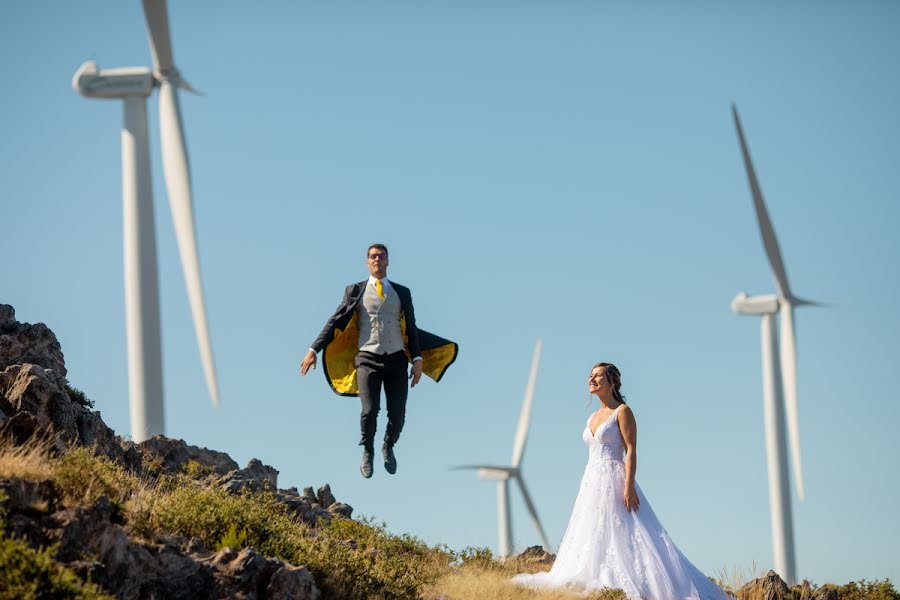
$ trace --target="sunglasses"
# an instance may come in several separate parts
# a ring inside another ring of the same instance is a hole
[[[383,252],[379,253],[368,254],[368,259],[371,260],[379,259],[384,260],[387,258],[387,254]]]

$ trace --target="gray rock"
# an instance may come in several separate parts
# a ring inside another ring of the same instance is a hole
[[[832,584],[827,584],[814,591],[811,597],[812,600],[840,600],[840,596],[836,588]]]
[[[295,567],[284,563],[273,573],[266,592],[266,600],[320,600],[321,594],[315,584],[312,574],[303,566]]]
[[[335,502],[326,509],[328,513],[334,515],[338,515],[345,518],[351,518],[353,510],[352,506],[341,502]]]
[[[326,483],[326,484],[319,488],[316,495],[319,504],[323,509],[327,509],[336,501],[331,491],[330,485]]]
[[[43,323],[32,324],[16,322],[14,309],[11,305],[0,304],[0,372],[11,365],[24,364],[33,364],[53,371],[55,377],[65,378],[67,374],[64,358],[60,345],[54,333]]]
[[[0,479],[0,498],[5,498],[0,504],[5,513],[41,514],[55,511],[58,498],[56,487],[49,481],[36,482],[15,478]]]
[[[3,331],[7,328],[12,326],[16,323],[15,314],[15,309],[10,305],[4,304],[0,304],[0,331]]]
[[[190,445],[179,439],[173,439],[158,435],[137,445],[138,449],[147,457],[154,457],[161,460],[163,470],[172,474],[182,472],[189,461],[194,461],[202,466],[211,468],[216,475],[222,476],[239,468],[238,464],[226,453]]]
[[[89,508],[77,507],[55,513],[52,518],[55,525],[50,535],[58,545],[56,559],[65,563],[75,563],[92,575],[95,582],[120,598],[133,599],[154,597],[183,599],[196,598],[213,598],[213,578],[210,569],[168,546],[144,546],[132,542],[124,530],[114,522],[118,509],[104,497]],[[98,565],[84,565],[84,556],[91,556]]]
[[[15,413],[26,412],[35,417],[40,428],[56,431],[71,439],[75,436],[76,425],[75,414],[77,405],[71,401],[64,387],[65,383],[52,371],[35,364],[25,363],[8,366],[0,373],[0,394]]]
[[[265,558],[261,555],[252,547],[242,549],[228,564],[226,572],[232,579],[238,587],[253,589],[257,588],[258,581],[262,576],[266,575],[267,562]]]
[[[785,582],[774,571],[770,570],[765,576],[756,579],[743,586],[736,594],[739,599],[744,600],[789,600],[791,597],[791,591]]]
[[[272,467],[264,464],[254,457],[248,464],[246,468],[230,472],[220,479],[218,483],[224,489],[232,493],[238,493],[245,488],[254,491],[277,490],[277,481],[278,471]]]
[[[553,566],[556,556],[548,552],[542,546],[536,545],[527,548],[516,557],[516,561],[522,565],[527,570],[548,569]]]
[[[9,435],[18,443],[22,443],[33,435],[47,435],[53,440],[52,447],[58,451],[64,451],[70,443],[95,447],[97,452],[121,464],[125,464],[125,454],[115,433],[107,427],[98,413],[72,400],[65,389],[66,381],[51,370],[35,364],[26,364],[7,366],[0,374],[0,410],[6,417],[0,425],[0,435]]]

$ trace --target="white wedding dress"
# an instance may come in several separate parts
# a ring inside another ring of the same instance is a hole
[[[616,416],[621,405],[592,435],[589,428],[590,418],[582,436],[589,449],[589,457],[567,529],[560,544],[556,559],[550,572],[515,575],[513,583],[535,588],[565,588],[582,593],[604,588],[618,588],[624,590],[629,599],[672,600],[705,600],[731,598],[688,561],[675,545],[656,517],[639,487],[635,484],[640,506],[637,511],[628,511],[624,505],[625,467],[623,460],[625,447]]]

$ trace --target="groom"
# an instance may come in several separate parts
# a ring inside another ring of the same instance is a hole
[[[360,471],[365,478],[371,478],[373,470],[374,440],[382,386],[385,391],[388,420],[382,450],[385,469],[392,474],[396,473],[397,463],[393,450],[404,424],[407,395],[407,364],[412,361],[411,387],[417,385],[423,373],[438,382],[457,356],[458,345],[417,328],[411,294],[408,288],[387,279],[388,249],[382,244],[372,244],[367,251],[368,279],[348,286],[340,304],[309,349],[300,366],[300,375],[306,375],[310,367],[316,368],[318,352],[323,351],[323,371],[334,392],[342,396],[359,396],[361,400],[361,444],[364,448]]]

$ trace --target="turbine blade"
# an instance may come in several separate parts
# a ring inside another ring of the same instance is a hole
[[[749,181],[755,209],[762,239],[767,255],[780,295],[788,298],[792,297],[778,242],[768,213],[752,162],[736,107],[732,103],[732,112]]]
[[[546,551],[550,552],[550,545],[547,538],[536,511],[534,504],[522,478],[521,475],[515,477],[521,491],[528,511],[533,523],[537,530],[541,540],[542,545]]]
[[[805,496],[801,463],[799,432],[798,397],[797,390],[797,369],[796,338],[793,320],[793,307],[789,301],[782,300],[780,310],[781,320],[780,343],[780,358],[789,438],[793,470],[799,498],[803,500]]]
[[[206,379],[214,406],[218,407],[219,401],[215,369],[207,322],[192,208],[190,176],[179,104],[175,85],[171,81],[163,80],[160,86],[160,129],[164,176],[188,294]]]
[[[791,303],[793,307],[806,306],[831,308],[844,307],[841,304],[829,303],[814,301],[801,298],[795,296],[790,298]]]
[[[512,458],[512,467],[517,468],[521,461],[527,439],[536,381],[538,367],[540,360],[542,345],[542,340],[539,338],[536,343],[529,377],[524,400],[520,415],[516,436],[514,442],[514,446]]]
[[[147,23],[151,49],[155,70],[159,73],[166,75],[174,69],[174,64],[169,27],[166,0],[142,0],[145,17]]]

